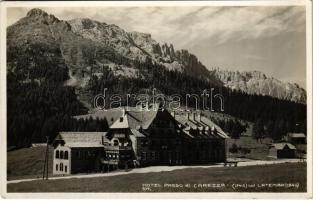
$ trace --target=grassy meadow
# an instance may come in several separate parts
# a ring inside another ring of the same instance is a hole
[[[46,147],[44,146],[39,146],[37,147],[27,148],[17,149],[19,150],[9,151],[7,154],[7,179],[9,180],[20,179],[31,178],[35,178],[42,177],[45,155]],[[52,172],[52,169],[53,163],[52,159],[53,155],[53,148],[49,146],[49,162],[48,160],[49,168],[49,173],[51,176]]]
[[[204,168],[184,169],[176,170],[168,172],[161,172],[140,174],[138,173],[108,177],[86,178],[76,178],[56,180],[42,180],[27,182],[7,184],[8,192],[306,192],[306,163],[286,163],[284,164],[262,165],[256,166],[216,168],[202,169]],[[261,187],[257,184],[274,184],[272,183],[290,184],[298,184],[299,188],[291,187],[271,187],[269,186]],[[199,184],[224,184],[224,187],[199,187]],[[167,187],[163,184],[178,184],[178,187]],[[247,188],[242,187],[243,183],[252,186]],[[157,187],[146,185],[144,184],[157,184]],[[185,187],[187,183],[191,187]],[[233,188],[234,184],[238,186]]]

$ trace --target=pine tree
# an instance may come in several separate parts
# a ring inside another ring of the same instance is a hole
[[[261,141],[261,140],[263,137],[265,132],[264,127],[264,126],[261,120],[257,120],[253,127],[253,138],[257,140],[257,141]]]

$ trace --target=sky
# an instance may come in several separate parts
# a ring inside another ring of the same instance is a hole
[[[241,7],[221,6],[217,7],[207,6],[205,7],[195,6],[193,7],[99,7],[95,8],[89,7],[84,7],[67,8],[61,7],[57,8],[47,7],[42,9],[62,20],[67,20],[77,18],[89,18],[110,24],[114,24],[119,26],[127,31],[137,31],[151,34],[153,39],[161,43],[172,43],[176,50],[181,49],[186,49],[197,56],[202,63],[209,69],[214,68],[219,68],[228,70],[249,71],[257,70],[263,72],[267,75],[289,82],[298,83],[301,87],[305,88],[306,72],[305,7],[301,6],[251,6]],[[7,22],[9,26],[26,15],[31,8],[9,8],[7,11]]]

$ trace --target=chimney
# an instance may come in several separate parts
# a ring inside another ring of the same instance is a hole
[[[149,103],[150,102],[146,101],[145,106],[145,107],[148,112],[149,108]]]
[[[198,121],[201,122],[201,113],[202,112],[198,113]]]
[[[101,144],[104,145],[105,141],[105,137],[107,136],[103,135],[102,136],[101,140],[102,139],[101,143],[102,142]]]
[[[148,110],[153,109],[154,105],[153,104],[149,104]]]
[[[211,131],[214,135],[215,133],[216,135],[217,131],[214,125],[213,125],[211,129]]]
[[[188,113],[187,111],[186,116],[188,121],[190,118],[189,114],[190,115],[189,111]]]
[[[141,133],[143,131],[143,127],[144,126],[140,125],[139,130]]]
[[[175,111],[172,111],[171,114],[174,118],[175,120]]]

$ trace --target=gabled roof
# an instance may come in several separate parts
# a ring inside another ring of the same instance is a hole
[[[59,140],[65,141],[64,142],[64,146],[73,147],[103,147],[102,143],[102,139],[105,139],[105,137],[101,137],[106,135],[106,132],[60,132],[58,136],[56,137],[55,142]]]
[[[216,130],[218,135],[223,138],[229,138],[227,134],[216,124],[212,121],[204,116],[202,116],[201,119],[201,123],[206,126],[215,128]]]
[[[140,126],[144,129],[148,129],[151,124],[157,115],[158,111],[159,110],[149,110],[151,111],[144,110],[142,111],[138,109],[136,110],[126,111],[127,116],[128,114],[128,119],[130,124],[130,128],[136,129]]]
[[[156,103],[152,109],[150,106],[148,111],[146,108],[136,107],[125,107],[117,108],[106,110],[98,111],[92,114],[78,116],[74,117],[78,119],[82,118],[87,119],[91,117],[95,119],[97,118],[101,119],[106,118],[111,129],[115,129],[126,128],[137,130],[140,126],[144,130],[148,129],[151,124],[156,117],[159,111],[159,107]],[[216,138],[228,138],[227,134],[217,125],[209,119],[204,116],[201,116],[201,121],[191,119],[191,116],[188,120],[185,115],[180,115],[175,115],[175,119],[183,130],[185,134],[191,137]],[[190,129],[196,129],[203,130],[205,132],[214,127],[216,130],[216,134],[212,133],[211,134],[205,133],[201,133],[198,135],[193,136],[192,134],[188,133]],[[122,116],[123,120],[120,120]],[[125,111],[122,110],[125,109]]]
[[[181,124],[183,128],[185,133],[190,131],[190,129],[196,129],[203,130],[203,129],[206,131],[214,127],[216,129],[217,133],[217,137],[224,138],[228,138],[227,134],[217,125],[209,119],[204,116],[201,116],[201,120],[200,122],[196,116],[195,121],[191,115],[188,120],[186,114],[175,114],[175,118],[177,122]],[[212,135],[203,135],[205,138],[205,136],[210,137],[214,136],[214,134],[210,134]],[[192,134],[187,134],[190,135]]]
[[[294,138],[306,138],[305,134],[303,133],[288,133],[288,136]]]
[[[125,116],[121,116],[109,127],[112,129],[116,129],[121,128],[121,129],[125,128],[129,128],[129,125],[128,114],[123,115]]]
[[[116,108],[105,110],[99,110],[94,113],[85,115],[76,116],[73,118],[80,119],[86,119],[90,118],[90,117],[94,119],[99,118],[97,119],[102,119],[106,118],[111,129],[112,128],[126,128],[137,129],[140,125],[143,129],[147,129],[155,118],[158,112],[159,108],[158,104],[155,104],[153,109],[151,106],[148,111],[147,108],[135,107],[126,107]],[[122,123],[119,122],[120,117],[122,117],[124,113],[123,109],[125,109],[125,111],[126,121],[124,118]]]
[[[294,150],[297,148],[295,146],[289,143],[276,143],[272,144],[273,147],[278,150],[289,149],[293,149]]]
[[[147,137],[145,135],[141,133],[137,130],[135,129],[131,129],[132,134],[136,137]]]

